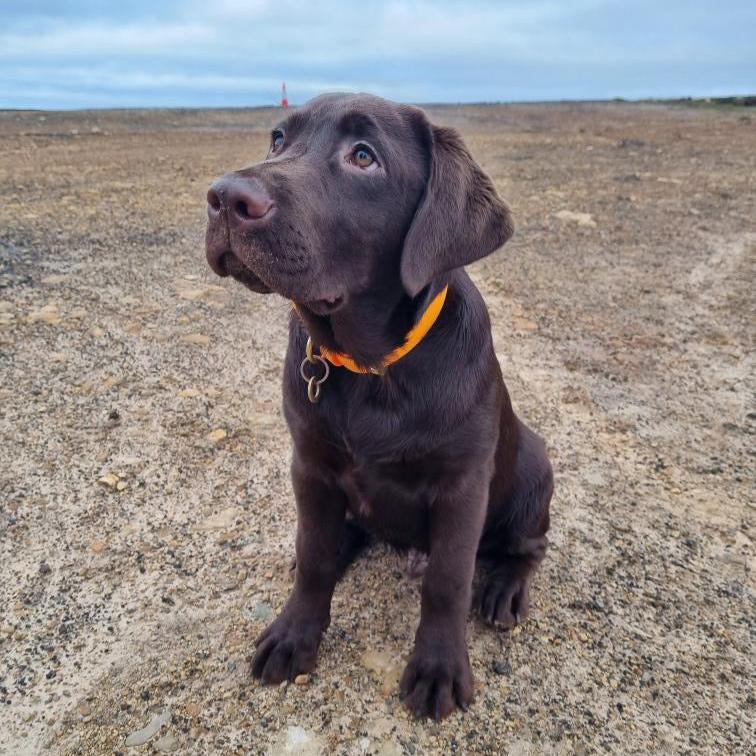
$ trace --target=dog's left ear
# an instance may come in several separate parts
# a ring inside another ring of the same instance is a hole
[[[425,191],[405,239],[400,270],[403,286],[411,298],[415,296],[438,275],[487,256],[506,242],[512,235],[514,228],[510,210],[498,195],[490,179],[476,163],[456,130],[432,125],[423,117],[430,154],[429,175]]]

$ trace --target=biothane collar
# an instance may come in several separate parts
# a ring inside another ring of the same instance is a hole
[[[354,359],[348,355],[321,347],[319,355],[313,353],[312,341],[308,338],[306,354],[300,367],[300,373],[303,379],[308,385],[308,396],[313,403],[318,401],[320,393],[320,387],[328,377],[330,370],[328,363],[336,367],[343,367],[352,372],[360,374],[375,374],[382,375],[388,367],[401,359],[415,348],[424,338],[437,320],[445,302],[448,289],[448,283],[433,299],[415,325],[411,328],[402,344],[394,349],[383,359],[378,367],[364,367],[356,363]],[[324,368],[324,373],[321,378],[307,376],[305,370],[307,364],[314,365],[320,362]],[[297,305],[293,306],[298,313]]]

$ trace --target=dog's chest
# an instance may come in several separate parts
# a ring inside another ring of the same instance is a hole
[[[350,514],[359,523],[393,545],[402,548],[426,548],[428,540],[428,524],[432,487],[417,465],[408,465],[400,461],[372,460],[347,451],[343,466],[338,474],[338,484],[347,497]]]

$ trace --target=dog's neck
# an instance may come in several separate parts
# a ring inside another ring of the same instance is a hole
[[[352,297],[337,311],[328,316],[319,316],[303,307],[300,313],[307,329],[316,345],[325,347],[329,350],[349,355],[361,366],[378,367],[390,352],[405,341],[406,336],[428,305],[436,287],[430,286],[412,300],[402,289],[391,292],[372,292]]]

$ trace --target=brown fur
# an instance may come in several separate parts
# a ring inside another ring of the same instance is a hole
[[[302,318],[292,315],[284,376],[284,408],[294,445],[292,474],[298,514],[295,583],[284,610],[259,638],[251,672],[269,684],[313,670],[321,637],[329,623],[331,597],[338,578],[370,534],[403,549],[415,548],[428,554],[415,647],[400,684],[407,704],[418,716],[443,717],[473,700],[473,682],[464,638],[476,558],[488,568],[477,606],[487,621],[511,628],[527,614],[530,577],[545,553],[553,481],[543,441],[514,415],[493,348],[488,315],[481,296],[461,267],[499,248],[514,231],[510,212],[454,130],[432,126],[420,110],[365,95],[328,95],[314,99],[280,126],[283,139],[264,162],[220,179],[211,187],[206,256],[216,273],[235,276],[255,292],[276,291],[298,303]],[[299,369],[309,335],[317,345],[348,353],[364,365],[375,365],[402,340],[437,292],[448,283],[450,293],[438,320],[422,343],[383,375],[360,375],[333,367],[318,404],[309,403]],[[377,160],[365,170],[351,162],[359,144],[369,145]]]

